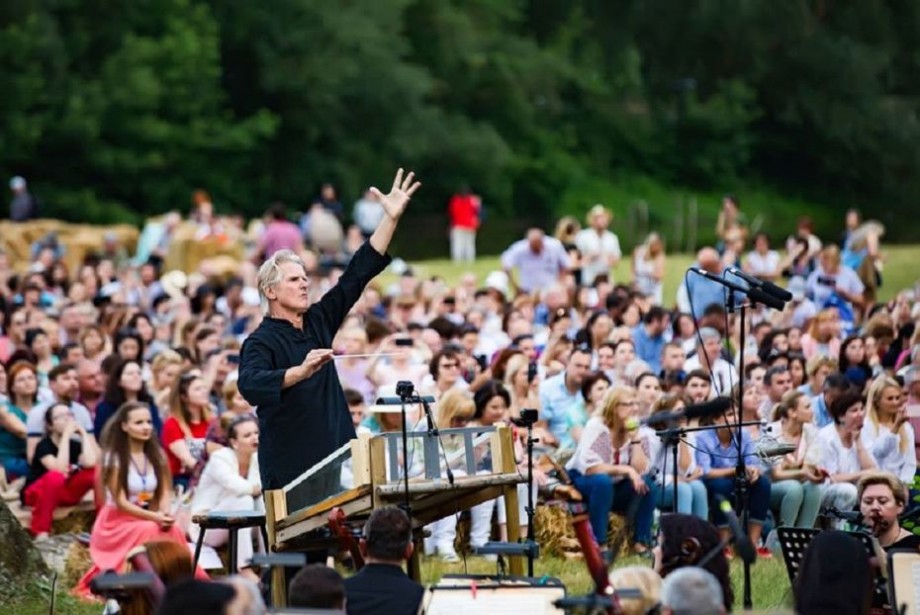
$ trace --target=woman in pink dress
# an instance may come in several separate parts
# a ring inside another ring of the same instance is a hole
[[[90,597],[89,583],[96,575],[108,570],[122,572],[129,552],[136,547],[151,541],[173,540],[181,544],[187,544],[184,532],[175,525],[175,519],[171,512],[172,483],[165,455],[154,432],[151,411],[146,404],[138,402],[125,402],[109,422],[102,436],[103,460],[103,480],[106,486],[106,501],[98,512],[90,540],[90,550],[93,566],[81,580],[75,590],[78,595]]]

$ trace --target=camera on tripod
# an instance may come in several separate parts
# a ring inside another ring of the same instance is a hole
[[[514,424],[520,427],[529,427],[534,425],[539,419],[539,414],[537,409],[522,409],[518,418],[511,420]]]

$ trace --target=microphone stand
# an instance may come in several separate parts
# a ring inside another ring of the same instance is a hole
[[[408,449],[407,416],[406,405],[412,395],[411,383],[408,391],[404,389],[397,391],[401,401],[402,431],[403,459],[404,485],[404,502],[403,507],[408,519],[410,529],[412,526],[412,519],[411,502],[409,490],[408,463]]]
[[[533,459],[534,443],[538,440],[533,437],[533,422],[526,420],[527,434],[527,451],[528,473],[527,487],[528,491],[528,503],[526,511],[528,520],[528,525],[526,541],[528,549],[527,553],[528,563],[528,576],[532,578],[534,575],[534,560],[536,556],[536,548],[534,522],[535,516],[535,506],[533,496]]]
[[[735,475],[736,494],[736,505],[741,524],[742,531],[747,532],[749,525],[749,482],[747,476],[743,442],[743,410],[744,387],[742,381],[745,367],[744,362],[746,335],[745,327],[746,303],[742,303],[738,308],[740,321],[739,378],[739,391],[737,411],[736,435],[737,459]],[[752,610],[751,579],[750,561],[744,560],[743,565],[744,572],[743,595],[743,606],[745,610]],[[730,314],[735,311],[735,288],[729,287],[727,309]]]
[[[431,408],[429,403],[425,397],[417,397],[423,407],[426,417],[428,429],[428,436],[436,438],[445,462],[445,472],[449,483],[452,487],[454,484],[454,476],[447,459],[447,453],[442,440],[441,441],[439,430],[434,420]]]

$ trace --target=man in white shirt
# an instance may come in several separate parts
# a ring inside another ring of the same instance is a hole
[[[569,267],[569,259],[561,242],[551,237],[546,237],[542,229],[532,228],[528,230],[526,238],[513,243],[501,256],[501,263],[513,287],[527,293],[538,291],[556,282]],[[513,274],[514,268],[518,269],[519,279],[515,281]]]
[[[612,285],[614,280],[611,271],[617,264],[621,258],[622,254],[618,237],[608,229],[612,216],[608,210],[601,205],[595,205],[589,212],[587,216],[589,227],[576,234],[575,243],[582,257],[582,283],[586,286],[591,286],[599,275],[608,275]]]
[[[686,360],[683,370],[687,373],[696,369],[702,369],[710,373],[713,389],[718,396],[730,395],[731,387],[738,382],[738,375],[733,365],[721,357],[722,343],[721,334],[715,329],[711,327],[704,327],[699,331],[702,341],[702,345],[698,344],[696,354]]]

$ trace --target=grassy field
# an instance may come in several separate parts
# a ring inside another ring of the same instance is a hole
[[[752,569],[752,596],[755,609],[766,610],[787,608],[791,603],[790,586],[781,557],[758,562]],[[545,556],[535,563],[535,575],[559,578],[565,585],[570,595],[584,594],[592,590],[591,581],[582,560],[569,560]],[[423,575],[425,583],[434,583],[445,574],[484,574],[495,573],[496,565],[481,558],[472,557],[464,564],[445,564],[438,560],[426,558],[423,562]],[[35,587],[24,601],[0,608],[0,612],[21,615],[44,615],[48,613],[50,590],[46,587]],[[99,605],[80,602],[67,595],[65,590],[57,593],[55,613],[70,615],[97,615],[101,610]],[[736,597],[736,611],[741,611],[743,568],[738,562],[732,565],[732,579]],[[651,563],[647,559],[629,558],[616,563],[616,567],[631,565],[647,566]]]
[[[885,259],[884,282],[879,294],[881,300],[888,300],[901,290],[913,287],[920,279],[920,245],[884,246],[883,251]],[[409,263],[420,276],[441,275],[450,286],[457,284],[462,275],[468,272],[476,274],[481,284],[489,272],[501,269],[498,257],[484,257],[471,264],[458,265],[453,263],[448,259],[428,260]],[[695,258],[687,254],[670,254],[667,261],[664,288],[665,301],[669,303],[673,302],[678,285],[682,283],[685,272]],[[627,282],[631,280],[630,264],[628,259],[623,259],[614,272],[616,282]],[[380,278],[381,283],[388,284],[395,280],[395,276],[386,271]]]

